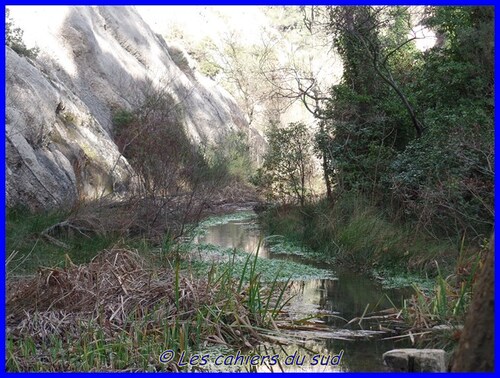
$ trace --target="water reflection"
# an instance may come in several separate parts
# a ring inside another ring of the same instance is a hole
[[[262,237],[260,232],[254,219],[250,219],[247,221],[229,221],[228,223],[209,226],[204,235],[199,236],[195,239],[195,243],[200,243],[217,245],[226,248],[237,248],[253,254],[258,249],[260,257],[269,258],[269,252],[262,241]],[[259,243],[261,244],[259,248]]]
[[[401,304],[403,292],[396,290],[384,290],[375,282],[363,276],[332,266],[337,279],[327,279],[292,282],[291,287],[293,295],[289,310],[295,319],[303,319],[313,314],[321,313],[320,319],[334,331],[344,329],[348,321],[361,315],[366,311],[371,312],[392,307],[392,303]],[[376,341],[363,338],[348,340],[304,337],[300,342],[285,347],[269,346],[262,346],[254,353],[272,355],[279,354],[281,365],[267,366],[263,365],[255,368],[256,371],[310,371],[317,372],[330,371],[387,371],[382,362],[382,354],[391,349],[408,346],[406,341]],[[228,248],[237,248],[254,254],[263,239],[255,219],[250,218],[246,221],[233,221],[208,227],[205,234],[197,238],[196,242],[216,245]],[[326,265],[297,256],[271,254],[263,243],[259,249],[259,256],[265,258],[289,259],[305,264],[328,270]],[[347,327],[353,331],[362,333],[361,329],[367,330],[378,329],[378,324],[365,321],[360,326],[356,321]],[[289,365],[284,363],[286,357],[295,353],[304,357],[304,365],[293,364]],[[323,362],[328,361],[328,356],[338,356],[341,350],[343,353],[339,364],[321,364],[323,357]],[[314,360],[314,355],[318,355],[318,359]]]

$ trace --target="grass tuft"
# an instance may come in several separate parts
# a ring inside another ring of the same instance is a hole
[[[437,276],[436,261],[447,271],[452,270],[459,253],[459,241],[445,240],[438,240],[422,233],[418,233],[409,225],[399,224],[389,220],[385,214],[359,197],[345,195],[332,205],[324,200],[301,207],[282,206],[274,208],[260,215],[260,220],[269,238],[281,238],[295,245],[302,246],[300,254],[307,254],[307,250],[312,250],[314,254],[321,254],[323,258],[359,271],[370,273],[373,269],[381,271],[388,269],[398,272],[425,272],[432,276]]]

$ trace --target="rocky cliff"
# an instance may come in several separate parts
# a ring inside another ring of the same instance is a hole
[[[41,50],[36,59],[30,59],[7,48],[6,55],[7,106],[6,111],[7,205],[24,204],[33,209],[69,206],[77,199],[90,199],[110,194],[117,195],[125,194],[133,183],[134,172],[113,141],[113,115],[119,110],[133,110],[141,106],[152,89],[163,91],[182,109],[184,127],[194,143],[215,143],[232,131],[249,130],[244,116],[231,96],[213,82],[192,70],[182,51],[169,47],[161,37],[153,33],[133,7],[10,7],[10,13],[15,24],[24,30],[27,44],[34,44]]]

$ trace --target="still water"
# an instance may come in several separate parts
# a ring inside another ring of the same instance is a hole
[[[361,326],[356,323],[345,325],[349,320],[362,316],[369,303],[370,312],[392,308],[391,302],[399,306],[403,301],[404,292],[400,290],[385,290],[378,283],[363,276],[332,265],[306,259],[300,256],[271,252],[266,243],[261,243],[263,236],[258,226],[255,216],[250,216],[246,219],[208,226],[205,234],[198,237],[196,242],[215,245],[227,248],[237,248],[253,254],[258,250],[259,257],[271,259],[292,259],[296,262],[325,269],[331,269],[336,279],[323,279],[303,281],[297,281],[292,284],[292,290],[295,295],[290,305],[293,316],[299,319],[318,311],[327,314],[319,319],[321,325],[327,325],[330,332],[296,332],[293,336],[301,339],[302,343],[283,346],[265,346],[254,352],[259,355],[277,356],[274,361],[279,361],[281,367],[276,364],[270,367],[260,366],[256,370],[263,371],[329,371],[347,371],[356,372],[387,371],[382,361],[382,354],[390,349],[409,347],[407,340],[380,340],[392,335],[374,333],[381,331],[378,323],[363,322]],[[285,359],[290,355],[295,357],[292,363],[292,358]]]

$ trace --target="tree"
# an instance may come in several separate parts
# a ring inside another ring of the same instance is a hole
[[[326,190],[330,199],[346,191],[355,191],[371,198],[373,203],[380,205],[391,203],[398,220],[416,222],[416,230],[425,229],[433,235],[462,235],[465,231],[471,238],[488,234],[492,229],[493,209],[493,12],[492,7],[428,7],[425,12],[419,11],[426,25],[437,33],[441,42],[426,52],[416,51],[412,30],[416,22],[409,7],[328,7],[330,22],[324,26],[330,29],[337,50],[342,57],[344,70],[341,83],[332,87],[318,115],[320,122],[316,140],[316,153],[322,159]]]
[[[258,181],[267,191],[269,198],[277,198],[284,202],[291,200],[297,202],[304,207],[308,194],[308,190],[309,182],[313,169],[312,161],[311,138],[306,126],[302,123],[290,123],[288,127],[282,128],[272,125],[270,129],[267,133],[269,148],[265,156],[263,165],[258,172]]]
[[[356,58],[359,63],[365,62],[379,78],[395,92],[407,111],[411,119],[417,137],[421,137],[424,129],[421,121],[417,116],[413,106],[399,85],[393,74],[390,59],[400,53],[402,49],[417,38],[415,36],[408,38],[408,33],[411,29],[411,15],[408,7],[374,7],[364,6],[362,7],[330,7],[330,28],[340,51],[348,59]]]
[[[493,159],[493,8],[489,7],[433,7],[428,9],[427,25],[433,28],[443,42],[425,53],[423,63],[413,68],[416,78],[411,85],[411,90],[421,113],[425,116],[427,131],[421,139],[410,142],[406,149],[400,151],[392,164],[390,178],[393,197],[410,219],[417,220],[417,226],[436,232],[454,235],[465,232],[471,237],[490,234],[493,224],[493,178],[494,174]]]
[[[28,48],[24,42],[23,38],[24,32],[21,28],[16,28],[12,19],[10,16],[10,12],[8,8],[6,8],[6,22],[5,26],[6,30],[6,45],[8,46],[17,53],[21,56],[25,56],[32,59],[36,59],[40,50],[36,47],[32,48]]]
[[[204,151],[203,146],[196,146],[190,140],[184,128],[182,103],[172,96],[168,84],[161,88],[148,81],[142,89],[143,96],[139,97],[137,107],[131,111],[121,109],[115,113],[113,120],[115,140],[120,152],[135,170],[137,185],[130,202],[137,206],[137,213],[130,215],[131,221],[138,218],[142,221],[136,226],[153,238],[162,238],[167,230],[171,237],[178,237],[182,235],[190,219],[197,219],[216,189],[227,183],[229,175],[225,160],[215,159]]]
[[[494,301],[495,297],[494,292],[494,238],[492,237],[490,241],[490,248],[485,259],[483,267],[478,280],[475,286],[472,302],[469,308],[463,331],[461,335],[458,347],[453,356],[453,362],[452,371],[457,372],[494,372],[494,356],[495,352],[494,343],[495,310]]]
[[[262,66],[274,67],[278,64],[272,42],[263,37],[262,44],[242,42],[243,38],[238,32],[229,30],[218,42],[206,40],[193,49],[195,55],[199,57],[203,56],[200,66],[217,73],[212,78],[234,96],[240,108],[245,115],[248,125],[246,136],[246,142],[250,149],[250,154],[253,161],[259,162],[261,157],[259,142],[260,138],[256,138],[256,130],[263,132],[264,126],[270,122],[279,122],[280,116],[286,105],[277,95],[272,85],[262,75]]]
[[[370,54],[367,51],[367,43],[380,51],[383,39],[392,37],[392,33],[386,33],[384,38],[380,34],[380,25],[378,21],[379,11],[372,7],[330,7],[330,27],[336,48],[343,60],[343,76],[340,84],[332,87],[328,98],[320,112],[321,123],[316,140],[317,151],[323,161],[323,168],[327,192],[331,198],[332,185],[335,184],[339,192],[354,190],[370,195],[375,198],[377,193],[386,193],[382,179],[389,166],[397,144],[408,134],[409,124],[408,119],[401,118],[402,103],[395,98],[395,93],[380,76]]]
[[[262,41],[268,50],[277,50],[280,57],[280,64],[267,64],[266,60],[260,69],[263,77],[273,87],[275,96],[282,99],[289,106],[298,101],[314,116],[319,117],[320,102],[326,100],[326,95],[328,88],[335,80],[335,69],[330,62],[334,59],[328,41],[328,37],[322,28],[316,27],[324,19],[324,15],[313,6],[289,7],[283,6],[266,8],[266,13],[276,27],[274,38],[268,38],[268,42]],[[314,18],[309,23],[309,17]]]
[[[318,108],[320,100],[334,80],[334,69],[330,63],[332,54],[321,29],[308,27],[303,23],[304,13],[309,10],[304,7],[271,6],[263,8],[262,12],[268,20],[268,25],[262,25],[258,38],[249,42],[247,37],[236,30],[229,30],[218,41],[204,42],[194,49],[196,57],[202,57],[202,67],[210,67],[205,72],[218,72],[213,78],[234,95],[242,109],[247,114],[247,119],[252,126],[262,131],[269,123],[288,123],[282,117],[295,103],[300,107],[301,103],[313,113]]]

